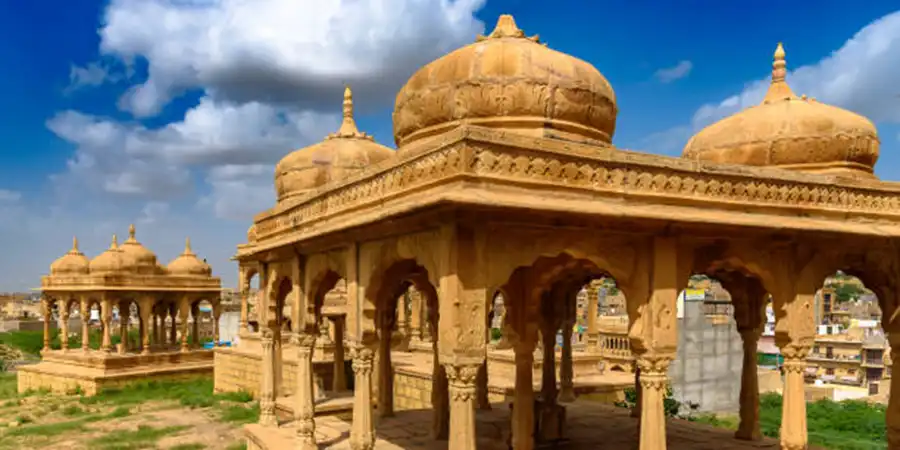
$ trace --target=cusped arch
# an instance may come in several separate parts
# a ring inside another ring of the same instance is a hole
[[[771,264],[773,260],[772,256],[761,250],[745,245],[737,246],[722,244],[715,244],[710,246],[702,247],[695,251],[692,274],[702,274],[714,278],[720,278],[723,272],[737,272],[745,276],[759,279],[767,292],[776,292],[777,286],[777,280]]]

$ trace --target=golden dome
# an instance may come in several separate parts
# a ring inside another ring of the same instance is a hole
[[[479,36],[474,43],[456,50],[428,64],[415,73],[397,95],[393,118],[395,140],[399,148],[416,140],[442,133],[463,123],[504,129],[537,136],[550,136],[583,141],[610,143],[615,129],[617,110],[614,91],[605,77],[592,65],[575,57],[550,49],[540,43],[537,36],[527,37],[517,26],[511,15],[501,15],[494,30],[487,36]]]
[[[155,254],[137,241],[135,237],[135,228],[133,224],[129,228],[129,237],[122,245],[120,249],[129,261],[133,261],[136,270],[141,273],[154,273],[158,272],[157,258]]]
[[[371,136],[358,130],[353,117],[352,91],[347,87],[344,94],[342,124],[338,132],[329,135],[321,142],[295,151],[287,155],[275,167],[275,183],[278,201],[303,195],[309,191],[332,181],[341,179],[392,156],[393,150],[376,143]]]
[[[90,260],[79,250],[77,236],[73,240],[73,246],[71,250],[61,257],[53,262],[50,267],[50,271],[51,275],[87,275],[90,271]]]
[[[192,252],[189,238],[187,238],[185,244],[185,248],[182,254],[169,263],[167,267],[169,274],[173,275],[196,276],[211,276],[211,267],[207,264],[199,259],[196,254]]]
[[[118,245],[116,236],[114,233],[110,247],[105,251],[93,259],[90,263],[90,270],[91,274],[109,274],[127,272],[131,270],[135,265],[133,260],[125,255]]]
[[[786,82],[786,66],[784,50],[780,42],[775,52],[771,84],[762,103],[735,114],[705,128],[690,139],[683,151],[683,157],[701,161],[758,166],[772,166],[801,171],[853,176],[874,177],[873,170],[879,155],[879,141],[874,124],[864,117],[846,110],[818,102],[805,96],[797,97]]]

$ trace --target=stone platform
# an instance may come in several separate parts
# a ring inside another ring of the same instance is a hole
[[[330,397],[316,402],[314,408],[315,417],[336,416],[349,420],[352,414],[353,398],[353,392],[348,391],[337,394],[329,393]],[[295,402],[294,396],[286,396],[280,397],[276,400],[276,413],[280,421],[292,421]]]
[[[104,388],[118,387],[140,381],[155,380],[177,380],[204,375],[209,376],[213,370],[213,350],[195,349],[186,352],[176,351],[156,351],[148,355],[107,353],[93,350],[86,352],[78,349],[65,351],[57,350],[42,353],[42,361],[34,365],[20,366],[17,370],[18,392],[23,393],[30,390],[49,390],[56,393],[68,393],[79,391],[85,395],[95,395]]]
[[[257,336],[251,335],[242,337],[239,345],[232,347],[219,347],[215,349],[214,368],[214,388],[216,392],[226,392],[245,391],[254,396],[258,395],[262,373],[262,350],[260,342]],[[313,369],[316,376],[322,380],[322,384],[328,391],[332,385],[334,374],[334,358],[333,345],[318,345],[314,348],[313,357]],[[285,394],[291,394],[295,385],[295,377],[297,362],[297,352],[296,347],[293,343],[287,342],[282,346],[282,379]],[[346,380],[352,379],[352,373],[345,373]],[[349,351],[345,358],[349,363]]]
[[[625,450],[637,448],[637,419],[630,417],[628,410],[580,400],[568,405],[566,435],[570,439],[565,448],[575,450]],[[447,449],[447,441],[435,441],[429,436],[432,410],[409,410],[396,413],[396,417],[376,419],[377,449]],[[733,432],[686,421],[673,419],[667,422],[667,441],[669,450],[724,450],[779,449],[778,440],[770,439],[756,442],[740,441],[733,438]],[[506,450],[510,419],[508,407],[496,403],[490,411],[476,411],[478,450]],[[294,448],[296,431],[292,422],[277,428],[265,428],[253,423],[245,427],[249,450],[276,450]],[[316,417],[316,436],[321,449],[350,450],[349,436],[351,421],[336,416]]]

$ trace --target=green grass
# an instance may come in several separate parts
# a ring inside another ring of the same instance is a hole
[[[231,405],[222,407],[220,419],[226,422],[241,424],[253,423],[258,421],[260,412],[258,403],[254,403],[249,407],[242,405]]]
[[[860,401],[850,400],[839,402],[828,400],[821,400],[807,404],[807,415],[809,444],[833,450],[873,450],[886,448],[885,407],[881,405],[875,405]],[[778,438],[781,421],[782,397],[777,394],[765,394],[760,397],[760,427],[763,434],[769,437]],[[697,421],[724,428],[737,428],[736,419],[711,415],[703,415],[693,418]]]
[[[234,444],[233,444],[228,447],[227,446],[227,450],[246,450],[247,446],[246,442],[238,442]]]
[[[15,373],[0,373],[0,399],[12,399],[17,397],[17,377]]]
[[[205,445],[198,443],[190,443],[186,444],[182,444],[171,447],[167,450],[202,450],[206,448]]]
[[[190,427],[182,426],[174,426],[158,428],[146,425],[139,425],[137,429],[132,431],[115,431],[90,441],[92,445],[90,448],[94,448],[106,450],[134,450],[148,448],[154,448],[157,441],[163,437],[185,430]]]
[[[253,399],[247,392],[213,393],[213,380],[208,377],[198,377],[187,381],[151,381],[134,383],[122,388],[104,390],[92,397],[82,397],[79,401],[83,404],[111,404],[123,406],[135,405],[151,400],[176,400],[183,406],[191,408],[202,408],[216,406],[221,402],[246,403]]]

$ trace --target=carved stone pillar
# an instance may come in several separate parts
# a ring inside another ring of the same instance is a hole
[[[518,343],[514,346],[515,358],[515,392],[512,416],[512,447],[516,450],[532,450],[534,446],[534,409],[533,378],[534,350],[532,345]]]
[[[757,362],[758,342],[760,334],[760,328],[747,328],[739,330],[743,343],[743,362],[741,380],[741,386],[739,399],[740,403],[740,424],[735,433],[735,438],[745,440],[758,440],[762,438],[759,421],[759,391]]]
[[[243,287],[240,292],[240,319],[239,336],[246,336],[249,332],[249,288]],[[246,283],[246,280],[242,280],[242,283]]]
[[[150,324],[147,322],[156,316],[152,316],[152,308],[153,304],[151,299],[144,299],[139,305],[139,316],[141,340],[141,354],[146,355],[150,354]]]
[[[221,306],[217,304],[218,305],[213,306],[213,338],[214,346],[216,347],[220,346],[220,325],[219,323],[221,315]]]
[[[314,401],[314,381],[312,364],[313,348],[316,338],[315,334],[297,333],[296,338],[298,349],[298,358],[296,380],[294,418],[296,422],[298,442],[297,449],[302,450],[314,450],[318,448],[316,444],[314,413],[315,408]]]
[[[556,403],[557,390],[555,356],[555,347],[556,335],[555,331],[556,327],[551,325],[545,327],[542,334],[543,348],[542,378],[541,382],[542,386],[541,395],[543,402],[548,403]]]
[[[475,381],[482,364],[444,364],[449,384],[450,410],[450,428],[448,449],[454,450],[473,449],[477,448],[476,443],[476,432],[475,409],[476,386]]]
[[[407,315],[407,295],[409,294],[405,294],[398,299],[396,311],[396,330],[401,336],[405,338],[408,334],[408,329],[409,323]]]
[[[641,375],[641,371],[639,366],[636,366],[634,372],[635,376],[634,381],[634,387],[636,399],[635,404],[631,411],[630,416],[634,418],[641,418],[642,402],[642,393],[643,389],[640,381]]]
[[[111,304],[110,300],[105,299],[101,301],[101,314],[102,331],[101,350],[107,353],[111,351],[111,338],[110,334],[111,316]]]
[[[352,350],[353,368],[355,379],[352,424],[350,440],[352,450],[370,450],[374,448],[376,436],[374,426],[372,406],[372,375],[374,355],[373,349],[357,343]]]
[[[344,316],[337,316],[332,319],[334,334],[334,363],[333,386],[333,391],[338,392],[345,391],[347,388],[345,366],[344,345]]]
[[[588,304],[587,313],[587,346],[589,350],[596,351],[599,343],[599,331],[597,322],[598,310],[598,294],[597,287],[591,282],[586,288],[587,290],[587,300]]]
[[[380,334],[378,364],[379,371],[378,378],[378,409],[380,417],[390,417],[394,415],[393,404],[393,371],[391,359],[391,354],[392,328],[386,320],[386,324],[382,325],[382,331]]]
[[[432,387],[431,398],[433,415],[432,418],[432,437],[436,440],[444,440],[448,439],[449,435],[450,411],[449,413],[449,388],[446,370],[439,362],[438,346],[438,342],[432,342],[432,353],[433,357],[432,376]]]
[[[411,341],[417,342],[422,340],[422,322],[423,324],[422,315],[423,310],[422,294],[412,286],[408,292],[410,299],[411,306],[410,329],[410,333]]]
[[[180,348],[181,352],[188,352],[190,348],[188,341],[188,324],[189,318],[190,306],[187,302],[183,302],[179,309],[179,317],[181,321],[181,341]],[[173,330],[174,328],[174,320],[173,323]]]
[[[130,314],[129,313],[128,302],[124,301],[120,301],[118,304],[119,318],[119,326],[120,344],[118,350],[120,354],[124,354],[129,350],[128,333],[128,322]]]
[[[50,352],[50,324],[52,319],[51,302],[48,298],[43,298],[41,301],[41,305],[43,321],[43,345],[42,352]]]
[[[64,352],[68,351],[68,342],[69,330],[68,326],[69,318],[69,313],[68,300],[61,301],[60,318],[60,335],[59,333],[61,350]]]
[[[482,410],[490,410],[491,406],[489,396],[489,390],[488,367],[486,359],[479,367],[478,373],[476,378],[477,400],[478,408]]]
[[[642,355],[638,361],[640,369],[640,380],[642,389],[639,450],[666,450],[666,427],[664,409],[664,400],[668,384],[667,371],[673,355]]]
[[[260,413],[259,424],[265,426],[277,426],[277,420],[275,414],[274,357],[272,332],[268,327],[264,327],[261,332],[262,360],[262,373],[260,389]]]
[[[193,304],[190,309],[191,321],[191,338],[190,343],[194,346],[198,346],[200,341],[199,334],[199,304]]]
[[[888,445],[888,449],[896,449],[900,448],[900,378],[897,381],[891,380],[890,385],[889,402],[886,411],[886,430]],[[896,361],[900,361],[900,331],[894,332],[889,330],[888,337],[890,344],[890,357],[892,362]],[[890,377],[893,378],[893,373]]]
[[[176,305],[172,304],[170,308],[171,327],[169,328],[170,334],[169,339],[170,337],[169,345],[176,346],[178,342],[177,335],[177,312]]]
[[[781,448],[785,450],[806,450],[808,441],[804,373],[807,366],[806,359],[810,349],[804,345],[789,344],[781,347],[781,352],[784,358],[784,378],[782,416],[782,420],[780,432]]]
[[[574,388],[574,377],[572,353],[572,338],[574,323],[573,321],[565,321],[562,326],[562,334],[563,340],[561,357],[560,378],[561,389],[559,395],[559,402],[573,402],[576,398]]]
[[[80,299],[80,312],[82,328],[81,332],[82,334],[82,340],[81,344],[82,350],[85,353],[89,351],[89,331],[90,313],[89,300],[85,297]]]

